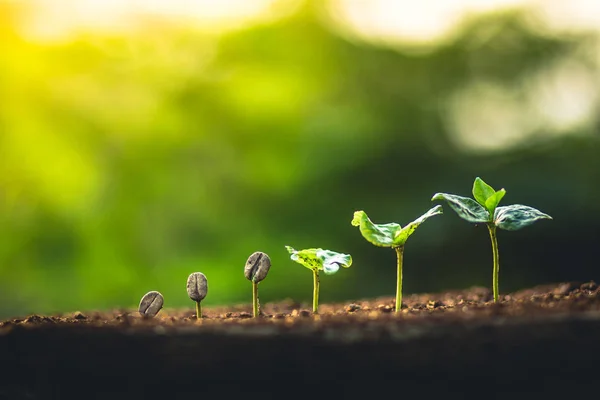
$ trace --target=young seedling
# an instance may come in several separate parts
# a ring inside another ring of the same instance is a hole
[[[319,287],[320,282],[319,277],[319,271],[322,270],[326,275],[331,275],[337,272],[341,266],[348,269],[352,263],[352,257],[348,254],[344,254],[318,248],[307,249],[298,251],[289,246],[285,246],[289,253],[292,260],[312,270],[314,287],[313,290],[313,313],[318,315]]]
[[[429,218],[442,213],[442,207],[438,205],[414,221],[410,223],[403,228],[398,223],[375,224],[370,220],[364,211],[356,211],[351,222],[352,226],[358,226],[363,237],[368,241],[376,246],[392,248],[396,251],[397,259],[397,279],[396,298],[395,313],[401,309],[402,300],[403,260],[404,247],[408,238],[417,228],[422,223]]]
[[[199,272],[196,272],[189,275],[187,282],[187,292],[190,299],[196,302],[196,316],[198,320],[202,318],[202,314],[201,301],[206,297],[208,288],[207,279],[203,273]]]
[[[153,318],[161,309],[163,307],[164,301],[162,294],[157,291],[150,291],[143,296],[140,302],[138,312],[145,318]]]
[[[474,199],[443,193],[436,193],[431,200],[446,200],[448,204],[462,219],[474,223],[485,223],[488,228],[492,245],[493,257],[493,296],[494,302],[498,302],[499,288],[499,257],[496,228],[512,231],[520,229],[542,219],[553,219],[550,216],[534,208],[520,204],[498,207],[500,201],[506,193],[505,189],[495,190],[478,177],[474,181],[472,192]]]
[[[266,277],[271,265],[271,261],[268,255],[265,253],[259,251],[252,254],[248,259],[245,265],[244,272],[245,277],[252,282],[253,294],[253,315],[255,318],[259,316],[260,312],[260,307],[258,293],[258,284]]]

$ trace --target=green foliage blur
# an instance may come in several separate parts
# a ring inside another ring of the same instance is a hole
[[[365,40],[336,28],[319,2],[307,1],[291,14],[217,35],[151,18],[125,33],[82,34],[66,42],[44,43],[28,40],[17,27],[24,10],[13,3],[0,4],[0,297],[0,317],[32,313],[134,307],[145,292],[158,289],[165,297],[165,307],[190,307],[184,286],[190,272],[203,271],[210,284],[204,305],[251,303],[251,286],[242,273],[247,257],[257,250],[270,255],[273,265],[260,290],[262,303],[288,298],[309,303],[312,291],[311,273],[289,259],[285,245],[301,248],[320,247],[353,255],[353,266],[321,281],[321,303],[395,294],[395,253],[370,245],[350,223],[355,210],[365,210],[376,224],[395,220],[405,225],[429,209],[435,191],[469,196],[474,176],[506,191],[505,204],[528,204],[555,217],[521,231],[501,236],[501,292],[553,281],[599,279],[597,246],[600,230],[600,141],[598,112],[584,123],[555,128],[525,106],[524,98],[537,98],[533,83],[547,80],[550,66],[575,65],[581,76],[597,76],[592,91],[599,92],[597,34],[555,34],[535,29],[520,12],[494,13],[468,21],[455,36],[424,51],[397,44]],[[445,208],[445,214],[422,226],[405,253],[404,294],[491,285],[492,256],[485,226],[472,227]],[[495,140],[490,128],[499,121],[518,133],[525,125],[530,136],[509,138],[501,148],[471,147],[461,132],[479,128],[472,140]],[[482,115],[476,106],[490,104]],[[568,95],[562,107],[572,107]]]

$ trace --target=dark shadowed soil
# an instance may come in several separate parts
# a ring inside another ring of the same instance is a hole
[[[287,301],[263,305],[264,316],[258,319],[250,318],[250,304],[226,308],[205,308],[202,321],[196,321],[193,309],[177,310],[164,309],[153,319],[142,319],[134,309],[108,312],[81,312],[52,316],[35,315],[0,322],[0,398],[14,399],[79,398],[199,398],[227,399],[232,398],[294,399],[299,398],[401,398],[406,396],[491,399],[500,398],[570,398],[577,396],[600,399],[600,288],[593,282],[542,286],[504,296],[499,304],[492,304],[489,289],[475,288],[460,292],[406,296],[401,313],[394,314],[394,299],[386,298],[322,305],[318,316],[313,316],[306,306]]]

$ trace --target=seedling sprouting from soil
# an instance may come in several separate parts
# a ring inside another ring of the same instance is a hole
[[[203,273],[199,272],[196,272],[189,275],[187,282],[187,291],[188,295],[192,300],[196,302],[196,316],[198,320],[202,318],[202,312],[201,301],[206,297],[208,288],[207,279]]]
[[[397,312],[401,309],[402,299],[402,283],[403,277],[402,272],[404,247],[408,238],[417,228],[422,223],[429,218],[443,212],[441,206],[436,206],[420,217],[403,228],[398,223],[375,224],[370,220],[364,211],[356,211],[351,222],[352,226],[358,226],[363,237],[368,241],[376,246],[383,247],[391,247],[396,251],[397,259],[397,277],[396,300],[395,311]]]
[[[340,266],[347,268],[351,266],[352,262],[352,257],[348,254],[343,254],[328,250],[324,250],[320,248],[315,248],[300,250],[298,251],[289,246],[285,246],[288,251],[291,255],[290,258],[300,264],[312,270],[314,287],[313,290],[313,313],[318,314],[319,288],[320,281],[319,278],[319,271],[322,270],[325,274],[330,275],[335,273],[339,270]]]
[[[488,228],[492,245],[493,257],[493,294],[494,302],[498,302],[499,286],[499,258],[496,229],[499,228],[511,231],[517,230],[532,224],[541,219],[553,219],[550,216],[534,208],[520,204],[498,207],[500,201],[506,193],[505,189],[495,190],[478,177],[474,181],[472,192],[474,199],[443,193],[436,193],[431,200],[445,200],[452,209],[463,219],[473,223],[485,223]]]
[[[164,301],[162,294],[156,291],[150,291],[143,296],[140,302],[138,311],[143,317],[148,318],[153,318],[160,310],[163,307]]]
[[[260,313],[260,309],[258,293],[258,284],[266,277],[271,265],[271,261],[268,255],[262,252],[254,252],[248,259],[245,265],[244,272],[245,277],[252,282],[253,294],[253,315],[256,319]]]

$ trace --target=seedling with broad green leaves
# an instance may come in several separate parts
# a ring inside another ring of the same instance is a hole
[[[395,223],[379,224],[374,224],[368,217],[364,211],[356,211],[351,222],[352,226],[358,226],[361,233],[365,239],[376,246],[392,248],[396,251],[397,259],[397,277],[396,300],[395,311],[397,312],[401,309],[402,299],[402,283],[403,277],[402,272],[404,247],[408,238],[417,228],[421,224],[430,217],[442,214],[442,206],[436,206],[414,221],[402,228],[400,224]]]
[[[520,204],[498,207],[499,203],[506,193],[505,189],[495,190],[481,179],[477,177],[474,182],[472,191],[474,199],[445,193],[436,193],[431,200],[445,200],[448,204],[462,219],[474,223],[485,223],[488,228],[492,245],[493,257],[493,294],[494,302],[498,302],[499,288],[499,256],[497,240],[497,228],[511,231],[518,230],[542,219],[553,219],[550,216],[534,208]]]
[[[319,287],[320,282],[319,275],[319,271],[323,271],[327,275],[331,275],[336,273],[340,267],[349,268],[352,263],[352,258],[349,254],[345,254],[319,248],[313,248],[301,250],[296,250],[289,246],[285,246],[289,253],[291,259],[311,270],[313,273],[313,281],[314,285],[313,292],[313,313],[318,315]]]

